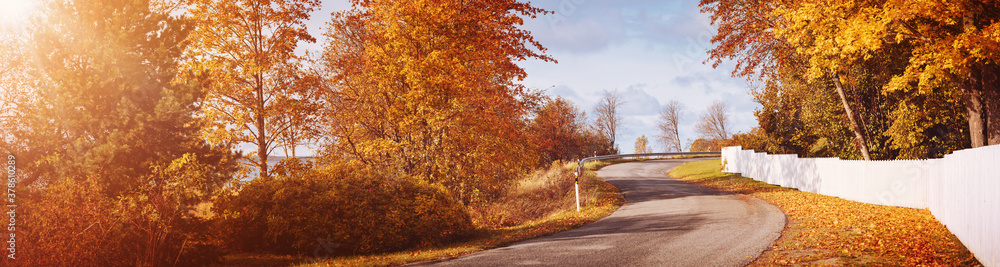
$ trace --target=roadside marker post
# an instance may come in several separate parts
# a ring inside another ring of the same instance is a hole
[[[579,172],[577,171],[578,172],[574,172],[575,176],[575,185],[576,205],[576,209],[578,213],[580,210],[580,206],[579,187]]]

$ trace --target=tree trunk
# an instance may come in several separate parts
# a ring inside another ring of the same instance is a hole
[[[970,134],[971,146],[973,148],[977,148],[985,145],[985,123],[983,119],[984,111],[983,113],[982,94],[980,87],[981,84],[974,74],[970,74],[967,82],[959,82],[964,98],[968,115],[968,122]]]
[[[987,68],[984,68],[982,79],[983,81],[983,99],[985,106],[986,145],[1000,145],[1000,83],[1000,76],[1000,70],[999,66],[990,63]]]
[[[982,99],[983,66],[972,66],[972,73],[967,74],[964,81],[956,79],[952,74],[953,80],[962,88],[968,114],[968,121],[970,133],[971,147],[976,148],[986,145],[986,134],[985,123],[983,119],[984,113]],[[974,19],[976,15],[976,11],[972,10],[967,10],[963,19],[963,30],[968,31],[975,30]]]
[[[977,74],[970,74],[965,76],[965,79],[961,79],[956,75],[946,72],[945,73],[961,90],[964,100],[967,113],[969,134],[971,142],[971,148],[977,148],[986,145],[986,135],[985,122],[983,118],[984,114],[984,110],[982,100],[983,93],[981,91],[982,85],[977,78]],[[974,66],[973,71],[978,70]]]
[[[847,101],[846,96],[839,77],[839,73],[835,72],[831,73],[833,81],[838,93],[848,118],[851,125],[851,128],[854,133],[862,155],[865,160],[871,160],[868,149],[867,143],[861,128],[858,123]]]
[[[258,159],[259,177],[268,178],[268,169],[267,160],[268,156],[267,149],[268,145],[266,142],[266,132],[264,115],[265,109],[263,86],[263,79],[260,74],[255,77],[257,81],[256,90],[258,106],[255,118],[256,126],[258,130],[257,140],[256,140],[258,148]]]

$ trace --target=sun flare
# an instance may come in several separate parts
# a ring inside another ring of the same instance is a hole
[[[30,14],[33,13],[36,5],[37,0],[0,0],[0,23],[11,25],[21,25],[25,23]]]

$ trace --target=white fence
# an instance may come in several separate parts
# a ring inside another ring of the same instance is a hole
[[[835,158],[799,158],[795,155],[770,155],[728,146],[722,150],[723,172],[740,173],[745,177],[772,184],[866,203],[916,208],[928,208],[935,217],[949,228],[976,257],[985,266],[1000,267],[1000,145],[957,151],[941,159],[921,160],[868,161],[842,160]]]

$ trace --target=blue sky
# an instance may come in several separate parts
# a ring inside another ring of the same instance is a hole
[[[747,131],[757,124],[752,112],[760,105],[752,102],[745,79],[731,77],[732,64],[726,63],[716,69],[701,63],[707,59],[706,51],[711,47],[710,39],[715,33],[708,15],[700,13],[697,0],[664,1],[660,0],[548,0],[531,2],[534,6],[557,12],[526,22],[523,28],[532,32],[536,39],[549,49],[548,53],[558,60],[559,64],[537,61],[525,61],[520,64],[530,75],[522,83],[529,87],[546,90],[547,94],[571,100],[590,115],[603,90],[620,90],[624,94],[626,102],[623,109],[624,121],[617,143],[623,153],[633,153],[635,139],[643,134],[651,138],[657,134],[656,121],[662,105],[673,99],[681,102],[686,108],[681,121],[680,134],[686,148],[696,137],[693,129],[704,109],[714,101],[725,100],[730,106],[730,117],[734,131]],[[350,8],[349,2],[325,0],[321,9],[316,11],[309,23],[310,31],[322,43],[323,28],[333,12]],[[319,44],[308,44],[301,49],[319,50]],[[655,143],[653,151],[662,151],[663,147]]]

